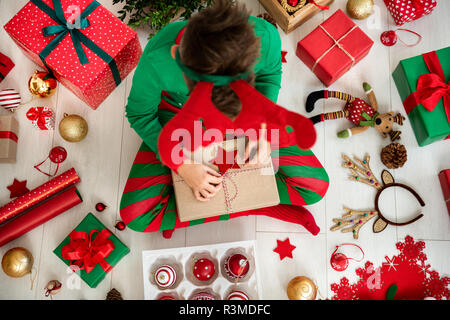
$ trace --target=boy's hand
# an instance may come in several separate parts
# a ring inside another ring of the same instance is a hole
[[[209,201],[222,187],[222,176],[218,173],[212,169],[205,165],[191,162],[190,160],[186,160],[178,169],[178,173],[191,188],[192,188],[195,198],[200,201]]]
[[[259,141],[251,141],[247,144],[245,152],[243,161],[237,163],[244,163],[243,167],[259,166],[266,164],[270,161],[271,148],[270,143],[267,139],[267,132],[266,125],[264,122],[261,126],[260,134],[261,133]],[[252,150],[256,150],[256,154],[254,151]]]

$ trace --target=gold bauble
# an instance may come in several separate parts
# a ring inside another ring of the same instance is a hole
[[[346,8],[348,13],[351,18],[362,20],[367,18],[368,17],[372,14],[373,10],[374,3],[373,0],[348,0]]]
[[[2,261],[2,268],[5,273],[6,274],[11,277],[18,278],[30,273],[32,269],[34,260],[32,254],[26,249],[21,247],[17,247],[11,249],[4,254]]]
[[[59,125],[59,133],[63,139],[69,142],[78,142],[84,139],[88,132],[88,125],[84,118],[78,115],[65,115],[61,121]]]
[[[44,98],[52,96],[56,90],[57,85],[57,81],[52,75],[47,72],[37,71],[30,77],[28,83],[29,91],[35,96],[42,98]]]
[[[317,293],[317,288],[313,281],[307,277],[303,276],[299,276],[292,279],[288,284],[287,289],[287,293],[289,300],[315,300]]]

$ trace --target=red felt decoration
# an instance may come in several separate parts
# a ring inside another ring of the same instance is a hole
[[[286,56],[288,52],[286,51],[281,51],[282,63],[287,63]]]
[[[28,192],[29,192],[29,190],[26,186],[27,180],[20,181],[14,178],[14,180],[12,184],[8,186],[7,187],[8,190],[10,190],[10,198],[20,197]]]
[[[421,241],[415,241],[411,236],[407,236],[404,242],[398,242],[396,246],[400,253],[390,258],[386,256],[385,260],[380,267],[376,268],[372,262],[367,261],[364,267],[356,270],[359,279],[356,283],[350,284],[349,280],[345,277],[341,279],[339,284],[335,283],[330,286],[334,293],[333,300],[383,300],[386,298],[388,289],[395,284],[398,288],[394,300],[400,300],[404,299],[411,300],[421,300],[427,297],[432,297],[436,299],[450,299],[450,291],[448,287],[450,284],[450,277],[441,277],[438,272],[430,269],[431,265],[426,263],[428,259],[423,251],[425,247],[425,242]]]
[[[277,240],[277,246],[273,251],[279,254],[280,256],[280,260],[282,260],[286,257],[293,258],[292,251],[297,247],[293,245],[290,242],[289,238],[287,238],[283,241]]]

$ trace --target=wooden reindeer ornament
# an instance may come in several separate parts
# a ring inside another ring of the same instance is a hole
[[[378,105],[375,94],[371,87],[368,83],[363,83],[363,87],[368,97],[369,103],[363,100],[342,92],[323,90],[310,93],[306,102],[306,111],[309,112],[313,111],[315,102],[320,99],[336,98],[347,102],[343,110],[335,112],[323,113],[310,118],[314,124],[327,120],[346,118],[356,126],[349,129],[341,131],[336,135],[340,138],[346,138],[359,133],[365,132],[368,128],[373,127],[384,137],[390,136],[392,142],[400,138],[401,131],[397,131],[393,130],[394,122],[402,126],[405,119],[400,113],[396,115],[392,112],[382,114],[378,113]]]
[[[378,190],[374,202],[374,210],[370,210],[362,211],[349,209],[344,207],[346,213],[342,215],[342,218],[335,218],[332,220],[335,224],[329,229],[332,231],[341,230],[342,233],[353,232],[353,239],[358,239],[360,229],[372,218],[377,217],[373,225],[373,232],[378,233],[382,231],[389,225],[401,226],[413,223],[423,216],[421,213],[411,220],[404,222],[395,222],[388,219],[381,212],[378,204],[381,193],[388,188],[393,187],[400,187],[410,192],[418,201],[423,208],[425,204],[421,197],[410,187],[400,183],[396,183],[393,176],[386,170],[383,171],[381,176],[383,184],[378,181],[374,175],[370,167],[370,156],[366,155],[363,161],[354,156],[354,162],[347,155],[342,155],[343,161],[342,167],[350,169],[351,173],[349,179],[357,182],[361,182],[370,186]]]

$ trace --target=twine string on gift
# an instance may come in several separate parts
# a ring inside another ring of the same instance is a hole
[[[317,65],[321,60],[323,58],[336,46],[344,52],[352,61],[351,67],[349,68],[352,68],[356,62],[355,58],[347,51],[345,49],[340,43],[340,41],[347,37],[351,32],[357,28],[357,25],[353,26],[350,30],[337,40],[320,24],[319,26],[334,42],[334,44],[321,55],[315,62],[312,68],[313,73]]]
[[[112,57],[79,30],[91,27],[87,16],[93,12],[100,4],[96,0],[92,1],[86,9],[82,11],[78,18],[76,18],[76,23],[73,24],[65,19],[64,12],[62,7],[61,0],[52,0],[54,9],[53,9],[41,0],[29,0],[42,11],[55,21],[57,25],[48,26],[43,28],[42,30],[45,37],[55,36],[45,48],[40,52],[39,56],[47,69],[50,73],[51,71],[45,60],[62,41],[69,34],[81,65],[89,63],[88,59],[82,45],[83,44],[108,64],[113,76],[115,82],[117,86],[122,82],[121,77],[115,61]]]

